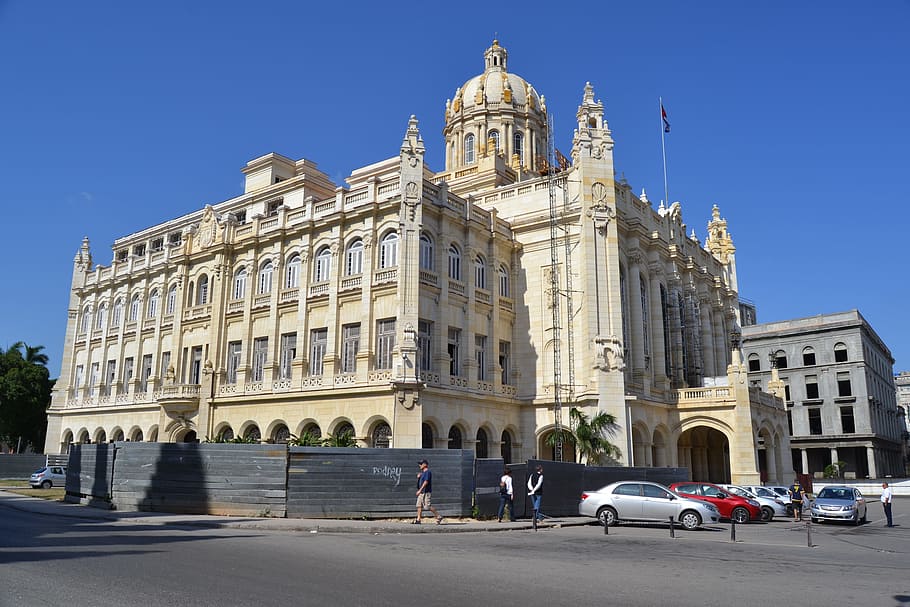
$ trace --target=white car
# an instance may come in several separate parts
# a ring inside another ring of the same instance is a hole
[[[53,465],[43,467],[31,475],[29,482],[33,488],[41,488],[48,489],[54,486],[65,487],[66,479],[66,467]]]
[[[762,522],[770,522],[774,516],[787,516],[787,508],[785,503],[776,495],[768,495],[773,493],[772,491],[758,487],[744,487],[735,485],[723,484],[722,487],[734,494],[742,497],[754,499],[759,502],[762,510]],[[751,489],[759,489],[761,493],[760,495]]]
[[[579,507],[579,514],[583,516],[595,517],[604,525],[612,526],[622,521],[638,521],[668,523],[671,518],[687,530],[693,530],[705,523],[717,523],[720,518],[717,508],[712,504],[681,496],[661,484],[645,481],[618,481],[596,490],[583,491]]]
[[[792,500],[786,487],[758,486],[749,486],[743,485],[744,488],[759,497],[767,497],[780,500],[786,506],[786,516],[792,516]],[[778,490],[779,489],[783,489],[783,494]]]

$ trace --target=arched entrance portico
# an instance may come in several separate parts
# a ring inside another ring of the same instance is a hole
[[[679,466],[688,468],[691,480],[718,483],[731,483],[730,453],[729,440],[723,432],[708,426],[695,426],[683,432],[677,442]]]

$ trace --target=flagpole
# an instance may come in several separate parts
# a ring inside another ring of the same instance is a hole
[[[666,131],[664,115],[664,110],[662,102],[662,97],[659,97],[659,121],[661,134],[663,169],[663,175],[665,195],[665,205],[668,209],[670,205],[668,190],[667,167],[665,144],[665,137]]]

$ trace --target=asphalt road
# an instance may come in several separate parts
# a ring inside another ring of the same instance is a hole
[[[876,518],[859,528],[829,525],[813,526],[813,548],[808,547],[805,526],[784,521],[737,526],[737,542],[731,542],[729,524],[691,532],[678,531],[672,540],[666,527],[626,525],[611,529],[607,536],[599,526],[501,532],[393,534],[321,533],[213,528],[71,518],[0,508],[0,606],[91,605],[119,606],[356,605],[598,605],[649,606],[785,604],[788,596],[802,597],[799,605],[907,605],[910,601],[908,566],[910,530],[910,499],[895,504],[898,527],[886,530]]]

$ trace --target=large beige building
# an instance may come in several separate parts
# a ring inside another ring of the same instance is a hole
[[[446,104],[445,169],[436,173],[424,164],[424,142],[414,117],[408,123],[399,156],[357,169],[338,187],[313,162],[269,154],[247,163],[242,195],[116,240],[110,265],[96,265],[86,239],[75,259],[63,366],[49,415],[48,452],[65,451],[70,443],[118,440],[177,441],[245,436],[278,442],[307,431],[327,435],[351,429],[363,446],[474,448],[479,456],[502,456],[509,460],[555,456],[547,439],[559,424],[569,426],[568,408],[614,414],[621,465],[689,467],[694,479],[722,481],[785,480],[791,476],[786,411],[780,398],[749,388],[738,350],[739,316],[734,245],[716,206],[703,244],[686,230],[679,202],[656,209],[613,173],[613,138],[590,83],[582,89],[570,159],[548,152],[546,100],[527,81],[507,71],[507,51],[495,41],[484,53],[485,71],[463,84]]]

